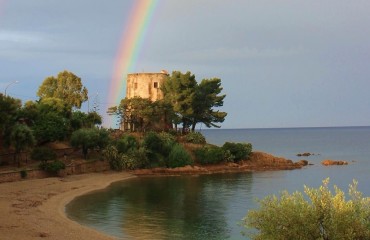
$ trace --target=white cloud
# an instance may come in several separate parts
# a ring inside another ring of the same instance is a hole
[[[5,43],[27,44],[38,44],[42,41],[45,41],[45,37],[41,35],[43,34],[32,32],[14,31],[10,31],[4,30],[0,32],[0,42]]]

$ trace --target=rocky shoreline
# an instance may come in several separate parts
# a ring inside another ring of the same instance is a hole
[[[225,163],[210,165],[201,165],[189,166],[174,168],[163,168],[141,169],[136,170],[132,171],[132,174],[140,176],[159,175],[179,175],[202,174],[225,173],[232,172],[236,173],[237,172],[261,171],[274,170],[287,170],[300,169],[308,164],[308,162],[304,160],[297,162],[281,157],[277,157],[267,153],[261,152],[253,152],[248,160],[241,161],[237,163]]]

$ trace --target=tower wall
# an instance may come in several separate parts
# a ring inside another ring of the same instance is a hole
[[[129,98],[138,97],[150,99],[152,101],[163,99],[163,94],[160,88],[168,75],[167,73],[161,73],[133,73],[127,75],[127,80],[126,97]]]
[[[126,98],[131,99],[129,98],[139,97],[148,99],[152,101],[155,101],[163,99],[163,93],[161,87],[168,76],[167,72],[163,70],[162,72],[158,73],[136,73],[128,74],[127,77],[126,94]],[[137,126],[135,124],[131,123],[124,119],[121,123],[120,129],[125,130],[136,131]],[[164,129],[168,127],[168,125],[166,122],[164,115],[161,121],[154,123],[152,123],[152,127],[156,129]]]

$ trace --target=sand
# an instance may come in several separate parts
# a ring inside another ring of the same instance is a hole
[[[128,173],[123,173],[109,172],[107,173],[96,173],[68,176],[64,178],[50,178],[20,181],[0,184],[0,239],[5,240],[49,239],[62,240],[86,239],[91,240],[97,240],[116,239],[95,230],[81,225],[67,218],[64,211],[65,205],[77,196],[84,194],[88,192],[104,188],[113,182],[130,178],[136,177]]]

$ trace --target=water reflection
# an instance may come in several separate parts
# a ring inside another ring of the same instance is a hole
[[[238,223],[246,212],[246,202],[254,203],[250,193],[252,184],[252,172],[243,174],[227,174],[192,176],[174,177],[161,177],[139,178],[113,184],[105,190],[92,193],[78,198],[67,206],[66,212],[72,219],[122,239],[244,239],[240,234],[241,229]]]

